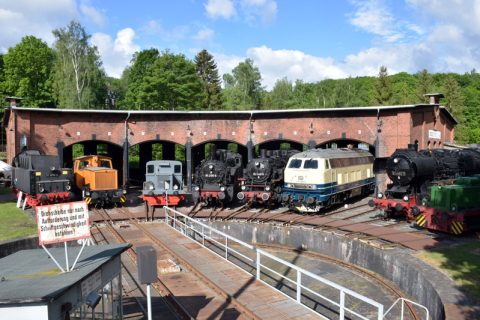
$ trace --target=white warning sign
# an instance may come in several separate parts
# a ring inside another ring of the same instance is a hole
[[[36,209],[39,239],[39,244],[42,245],[52,243],[90,238],[90,232],[88,210],[86,201],[80,201],[78,202],[74,202],[62,204],[57,204],[45,206],[39,206]]]

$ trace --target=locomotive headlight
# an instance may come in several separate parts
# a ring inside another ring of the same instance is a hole
[[[85,190],[85,195],[88,196],[90,196],[90,192],[88,189],[86,192]]]
[[[51,166],[50,169],[52,171],[54,171],[56,169],[55,166]]]
[[[67,191],[71,190],[71,186],[69,185],[67,185],[66,190],[69,190]]]
[[[153,190],[155,189],[154,184],[152,181],[148,181],[145,185],[147,190]]]
[[[452,211],[456,211],[457,207],[456,209],[456,205],[453,205],[452,207]]]
[[[295,184],[291,183],[289,184],[288,185],[289,188],[294,188],[295,186]]]
[[[178,190],[178,185],[174,185],[174,190]]]
[[[209,169],[212,170],[213,169],[213,165],[209,165]]]
[[[383,197],[383,193],[378,193],[378,195],[377,195],[379,199],[382,199]]]
[[[39,187],[39,192],[43,193],[45,190],[43,187]]]
[[[257,166],[259,166],[259,162],[255,162],[255,166],[259,167]]]
[[[315,185],[307,185],[307,189],[314,190],[318,189],[317,188],[317,186]]]
[[[225,187],[221,187],[220,189],[223,193],[225,191]]]
[[[241,188],[242,190],[246,190],[246,186],[244,185],[242,185]]]
[[[270,187],[268,185],[265,189],[266,191],[270,191]]]
[[[396,157],[393,161],[394,163],[398,163],[399,159],[397,158]]]
[[[122,194],[127,194],[127,190],[125,189],[124,188],[122,192],[124,193]]]
[[[405,195],[403,198],[403,199],[406,203],[409,199],[408,195]]]
[[[195,189],[195,191],[199,191],[200,187],[199,189],[199,186],[196,186]]]

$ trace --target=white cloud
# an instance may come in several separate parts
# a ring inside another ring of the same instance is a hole
[[[88,6],[84,4],[80,4],[80,9],[85,16],[86,16],[88,20],[92,21],[98,25],[99,26],[103,28],[107,19],[108,18],[104,15],[100,13],[93,7]]]
[[[192,36],[192,39],[197,40],[212,40],[214,35],[214,30],[210,29],[203,29],[205,30],[201,30],[194,36]]]
[[[219,18],[220,17],[226,19],[230,19],[230,18],[235,16],[236,15],[236,11],[234,7],[233,2],[230,0],[208,0],[208,4],[204,4],[206,10],[207,16],[208,16],[213,19]]]
[[[14,1],[2,1],[0,11],[0,28],[1,32],[0,43],[0,51],[6,52],[9,47],[13,47],[20,42],[21,38],[28,35],[32,35],[45,41],[50,45],[55,40],[51,30],[66,26],[72,19],[79,19],[79,14],[75,0],[38,0],[34,1],[24,0],[16,0]]]
[[[358,7],[358,10],[352,14],[349,14],[350,17],[349,22],[353,25],[375,35],[383,36],[384,40],[387,42],[394,42],[404,37],[404,35],[396,30],[395,29],[395,19],[382,0],[367,0],[365,1],[352,1],[353,4]]]
[[[96,33],[92,36],[91,41],[92,44],[97,46],[103,62],[104,67],[108,75],[113,77],[120,78],[124,69],[128,65],[131,60],[133,55],[136,51],[140,51],[140,46],[133,43],[135,37],[135,33],[131,28],[122,29],[117,33],[117,37],[112,44],[112,39],[109,35],[101,33]]]
[[[241,6],[247,18],[247,21],[252,22],[256,22],[256,16],[261,17],[263,23],[267,25],[271,25],[275,21],[277,13],[277,2],[270,0],[241,0]]]
[[[189,31],[189,26],[178,26],[174,28],[170,31],[166,30],[162,27],[160,22],[155,20],[151,20],[144,25],[141,29],[142,30],[149,34],[156,34],[160,36],[164,40],[169,42],[173,42],[184,39]]]

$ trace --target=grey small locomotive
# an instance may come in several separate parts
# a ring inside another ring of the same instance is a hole
[[[150,206],[161,206],[165,205],[176,206],[180,201],[184,199],[184,193],[182,175],[182,163],[179,161],[149,161],[146,165],[146,180],[143,185],[143,200],[147,202]]]

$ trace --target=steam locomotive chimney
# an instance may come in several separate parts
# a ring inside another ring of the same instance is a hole
[[[213,145],[210,145],[210,159],[212,160],[216,160],[216,156],[217,148],[215,144],[211,144]]]
[[[414,151],[418,151],[418,144],[408,144],[408,149]]]
[[[265,149],[260,149],[260,158],[266,158],[267,156],[267,150]]]

